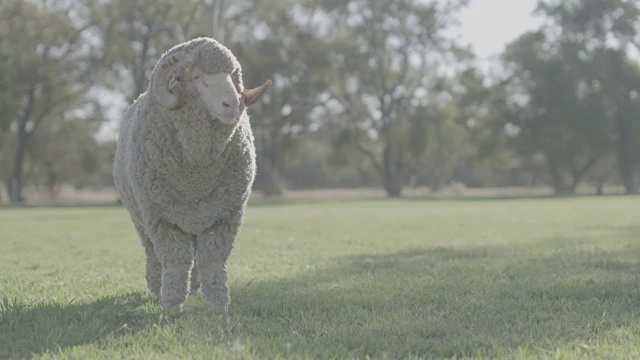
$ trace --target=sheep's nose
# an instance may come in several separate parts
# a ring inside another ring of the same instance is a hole
[[[222,104],[222,105],[224,109],[229,111],[236,110],[239,108],[240,102],[238,98],[236,97],[230,97],[223,99]]]
[[[220,110],[217,114],[222,122],[227,123],[232,123],[239,116],[240,112],[240,100],[236,97],[230,96],[222,99],[220,104],[221,106]]]

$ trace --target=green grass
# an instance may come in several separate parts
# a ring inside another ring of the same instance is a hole
[[[369,200],[305,202],[252,205],[229,265],[232,302],[228,315],[211,315],[201,295],[188,299],[183,313],[165,312],[157,299],[147,293],[144,282],[144,255],[125,210],[117,208],[0,209],[0,359],[38,358],[83,359],[141,358],[145,359],[276,358],[448,358],[569,359],[588,358],[640,359],[640,201],[637,197],[496,200]]]

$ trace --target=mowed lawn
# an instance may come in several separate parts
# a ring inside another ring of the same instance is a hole
[[[118,207],[0,209],[0,359],[41,358],[80,359],[140,358],[144,359],[323,358],[450,358],[569,359],[588,358],[640,359],[640,197],[585,197],[581,198],[480,200],[350,200],[251,205],[229,266],[232,301],[228,315],[211,314],[201,294],[189,299],[182,313],[164,311],[157,299],[147,293],[144,281],[144,254],[125,210]]]

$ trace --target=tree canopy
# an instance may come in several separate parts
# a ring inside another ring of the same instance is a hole
[[[460,11],[469,0],[403,0],[399,1],[361,0],[317,2],[305,0],[277,0],[269,2],[206,0],[77,0],[4,0],[0,5],[0,175],[13,203],[21,203],[24,186],[56,186],[60,183],[84,184],[90,176],[108,187],[111,156],[115,139],[98,137],[102,125],[117,123],[125,109],[114,107],[115,102],[130,103],[147,89],[150,72],[161,54],[177,43],[199,36],[213,36],[232,50],[243,65],[245,85],[257,86],[267,77],[275,81],[264,101],[253,109],[252,118],[258,154],[259,170],[255,189],[275,196],[290,188],[357,186],[381,186],[389,196],[400,196],[406,186],[428,186],[434,192],[455,182],[471,186],[549,186],[557,193],[575,193],[581,184],[591,183],[601,192],[605,183],[620,184],[628,194],[638,192],[640,185],[640,63],[639,2],[622,0],[540,0],[535,14],[543,20],[541,27],[521,35],[507,47],[489,71],[478,63],[469,47],[453,35]]]

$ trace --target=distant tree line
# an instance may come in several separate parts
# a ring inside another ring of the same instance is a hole
[[[246,86],[256,86],[267,76],[275,82],[264,102],[252,111],[259,166],[255,187],[267,195],[279,195],[286,188],[382,186],[389,196],[400,196],[406,186],[427,186],[436,191],[454,180],[471,187],[498,186],[551,186],[557,194],[574,193],[579,184],[588,183],[600,192],[606,183],[620,183],[628,193],[638,193],[640,182],[640,2],[619,0],[541,0],[536,11],[544,24],[509,44],[491,72],[480,69],[470,48],[450,36],[458,14],[469,1],[367,0],[323,1],[299,0],[250,1],[198,0],[3,0],[0,4],[0,176],[14,204],[22,202],[22,189],[27,185],[55,187],[61,184],[109,186],[115,139],[99,139],[96,135],[107,120],[120,117],[123,110],[113,103],[130,103],[146,90],[151,69],[161,54],[175,44],[199,36],[212,36],[230,48],[242,62]]]

